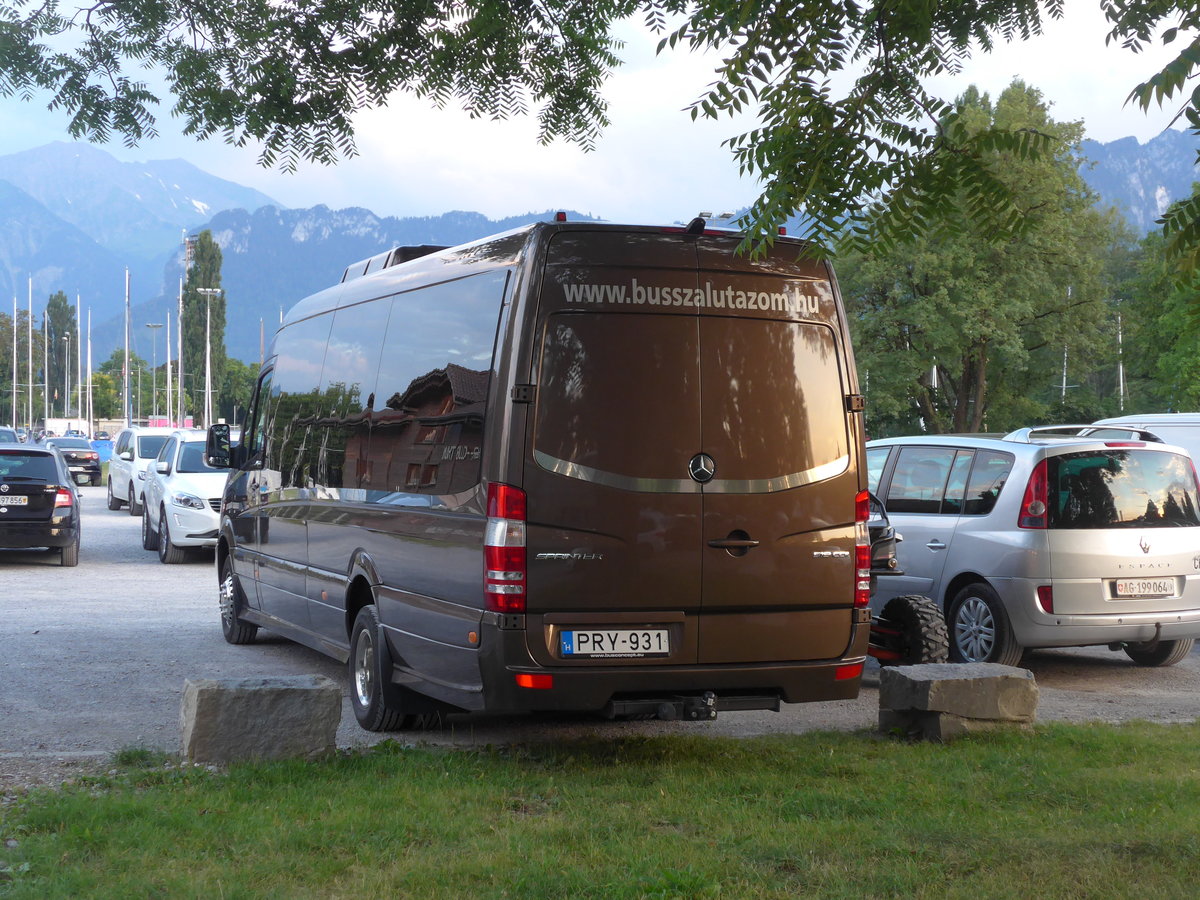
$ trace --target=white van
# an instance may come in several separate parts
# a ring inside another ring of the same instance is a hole
[[[1156,438],[1162,442],[1182,447],[1187,450],[1193,460],[1200,459],[1200,413],[1164,413],[1160,414],[1128,415],[1099,420],[1093,424],[1099,426],[1111,426],[1143,432],[1143,438]],[[1093,436],[1102,437],[1116,436],[1104,431],[1097,430],[1089,433]]]

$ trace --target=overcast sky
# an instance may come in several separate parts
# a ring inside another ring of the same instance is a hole
[[[453,209],[475,210],[493,218],[548,209],[573,209],[615,221],[649,223],[686,219],[702,210],[721,212],[747,206],[758,195],[754,181],[742,179],[721,141],[746,128],[730,121],[692,122],[685,109],[712,79],[714,60],[677,51],[655,58],[655,36],[628,28],[625,61],[605,90],[613,123],[591,154],[560,142],[545,148],[536,143],[536,121],[473,121],[456,110],[437,110],[399,96],[386,108],[362,114],[357,121],[359,157],[330,168],[308,165],[292,176],[257,167],[255,150],[230,148],[217,141],[200,142],[177,135],[168,112],[160,115],[160,137],[130,151],[117,142],[102,147],[122,160],[184,158],[210,173],[257,188],[287,206],[365,207],[383,216],[435,215]],[[1104,43],[1107,25],[1094,0],[1068,0],[1068,19],[1048,25],[1045,37],[976,56],[962,76],[933,84],[943,96],[954,97],[972,83],[995,96],[1017,77],[1042,91],[1056,120],[1084,120],[1090,138],[1105,142],[1132,135],[1145,142],[1168,126],[1176,110],[1143,112],[1124,103],[1129,91],[1174,55],[1160,50],[1139,55]],[[64,116],[46,111],[43,104],[0,99],[0,154],[24,150],[66,137]]]

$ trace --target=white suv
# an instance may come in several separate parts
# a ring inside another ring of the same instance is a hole
[[[161,563],[172,564],[184,561],[186,547],[214,547],[217,542],[220,506],[228,470],[211,468],[205,460],[206,431],[182,430],[170,435],[147,472],[142,513],[142,547],[147,550],[157,550]]]
[[[117,436],[109,464],[107,483],[107,504],[109,510],[116,510],[127,504],[130,515],[140,515],[147,467],[156,457],[174,428],[132,426],[122,430]]]

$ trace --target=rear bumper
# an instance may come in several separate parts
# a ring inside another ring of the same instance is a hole
[[[1003,596],[1015,639],[1025,648],[1104,645],[1115,643],[1141,643],[1157,639],[1172,640],[1200,637],[1200,609],[1131,613],[1082,615],[1048,614],[1028,598],[1028,591],[1018,584],[1012,595],[1007,595],[1003,585],[997,585]]]
[[[63,547],[71,545],[76,539],[76,526],[72,523],[64,524],[44,523],[0,523],[0,547],[9,549],[43,547]]]
[[[676,703],[682,698],[697,698],[711,692],[716,710],[777,708],[778,702],[794,703],[852,699],[858,696],[869,638],[869,617],[854,625],[844,657],[830,660],[742,664],[581,666],[538,666],[531,658],[525,645],[525,632],[486,626],[482,641],[481,663],[485,676],[483,687],[485,707],[498,711],[588,711],[649,709],[660,703]],[[518,683],[519,676],[551,676],[550,688],[521,687]]]

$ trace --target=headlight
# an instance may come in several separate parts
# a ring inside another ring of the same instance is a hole
[[[203,510],[207,508],[206,502],[202,499],[193,495],[182,493],[176,493],[171,495],[171,501],[174,505],[199,510]]]

